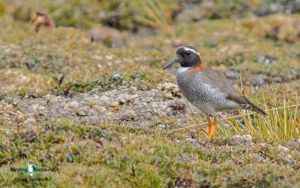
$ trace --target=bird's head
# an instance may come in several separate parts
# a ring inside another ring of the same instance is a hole
[[[182,66],[180,67],[190,67],[199,66],[197,65],[201,64],[200,53],[194,47],[188,46],[180,46],[182,47],[178,47],[176,51],[176,59],[173,60],[167,64],[163,66],[163,69],[167,69],[168,68],[172,65],[178,63]]]

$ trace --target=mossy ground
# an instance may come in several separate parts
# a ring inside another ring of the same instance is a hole
[[[3,141],[8,144],[2,147],[1,158],[10,163],[1,167],[1,186],[28,186],[37,185],[55,187],[88,187],[92,186],[117,187],[162,187],[179,185],[184,186],[198,186],[249,187],[257,185],[264,187],[298,186],[299,179],[298,165],[289,166],[281,156],[285,155],[258,145],[250,147],[241,146],[228,146],[228,140],[220,137],[211,141],[202,138],[200,142],[188,140],[186,136],[178,134],[167,135],[164,130],[156,129],[141,129],[125,127],[118,125],[104,125],[96,127],[81,125],[66,120],[54,124],[41,126],[37,133],[13,134]],[[47,168],[55,169],[55,171],[39,175],[43,177],[47,177],[50,181],[34,181],[24,175],[19,182],[20,174],[8,171],[7,166],[23,166],[28,159]],[[260,161],[257,156],[270,159],[270,161]]]
[[[172,71],[166,72],[161,69],[162,64],[174,56],[175,45],[186,44],[198,47],[204,64],[222,70],[234,69],[241,75],[241,82],[238,78],[234,83],[239,86],[243,83],[247,95],[260,105],[265,104],[269,107],[295,104],[299,104],[299,94],[300,88],[299,79],[290,79],[284,83],[273,83],[272,78],[276,76],[289,78],[292,70],[300,71],[299,30],[295,25],[300,15],[287,16],[279,15],[264,17],[247,17],[239,19],[229,19],[228,12],[224,11],[224,15],[219,15],[222,19],[206,19],[200,22],[176,23],[171,25],[172,33],[158,30],[153,36],[132,39],[126,48],[109,48],[104,45],[93,43],[85,30],[97,21],[86,18],[90,22],[78,22],[79,18],[59,19],[69,12],[54,14],[54,19],[60,27],[49,29],[44,28],[38,33],[34,32],[32,26],[23,14],[28,15],[28,6],[13,17],[5,15],[9,8],[0,4],[0,24],[0,74],[1,100],[6,96],[43,96],[47,94],[59,95],[67,89],[75,93],[89,91],[100,81],[109,90],[115,86],[106,78],[113,73],[121,73],[124,79],[142,89],[156,88],[158,84],[165,82],[175,82],[175,77]],[[264,139],[263,135],[254,134],[254,143],[250,146],[228,146],[228,140],[233,136],[220,133],[210,142],[202,132],[191,139],[191,129],[170,134],[170,130],[155,127],[151,128],[141,128],[112,124],[94,126],[76,123],[71,120],[37,122],[33,122],[30,127],[22,127],[18,119],[8,124],[4,117],[0,121],[0,161],[0,187],[30,187],[34,186],[63,187],[172,187],[176,185],[186,187],[198,186],[211,187],[299,187],[300,150],[298,146],[290,145],[291,139],[285,138],[279,141],[275,139]],[[35,181],[26,176],[8,170],[11,166],[20,167],[29,161],[47,168],[54,168],[54,172],[41,173],[41,177],[48,177],[48,181]],[[257,74],[264,74],[270,86],[254,88],[252,83]],[[267,148],[255,143],[266,142],[274,146],[285,144],[291,149],[283,154],[272,148]],[[274,59],[272,64],[262,64],[256,61],[258,55],[270,55]],[[62,72],[66,77],[59,87],[55,79]],[[288,154],[294,159],[292,165],[285,159]],[[85,15],[92,17],[97,10],[92,10]],[[12,115],[16,112],[1,111],[1,114]],[[137,77],[144,82],[134,83]],[[299,116],[298,112],[287,117]],[[66,26],[76,26],[82,29],[71,28]],[[150,15],[144,17],[153,21]],[[292,138],[300,138],[298,134]],[[97,2],[89,1],[92,5]],[[173,118],[168,121],[177,121]],[[295,123],[298,127],[300,122]]]

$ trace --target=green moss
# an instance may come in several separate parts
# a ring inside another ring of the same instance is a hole
[[[201,146],[185,141],[185,135],[177,134],[168,136],[160,131],[152,131],[148,129],[139,129],[114,125],[104,125],[99,127],[77,124],[69,120],[52,123],[51,128],[40,125],[36,125],[40,129],[36,133],[39,139],[33,142],[24,143],[18,135],[10,141],[10,146],[2,144],[1,157],[4,161],[11,160],[7,156],[13,157],[12,166],[18,166],[30,159],[36,163],[45,167],[58,169],[58,171],[45,174],[51,181],[45,182],[50,186],[66,186],[75,181],[78,185],[95,186],[103,183],[110,186],[127,185],[125,186],[144,187],[154,186],[156,187],[181,185],[185,182],[190,185],[206,185],[239,187],[243,183],[250,186],[263,185],[268,186],[281,185],[295,182],[298,175],[297,171],[282,165],[279,155],[272,151],[268,154],[259,147],[253,150],[245,150],[245,155],[240,153],[240,150],[230,147],[226,144],[216,144],[212,141],[213,147],[207,145]],[[17,174],[7,171],[6,164],[0,168],[1,173],[0,178],[1,185],[27,185],[31,182],[16,181]],[[271,157],[271,164],[255,162],[255,158],[251,157],[252,152],[259,154],[264,153],[265,157]],[[31,147],[30,153],[24,152]],[[238,160],[243,163],[234,163]],[[45,144],[52,147],[44,147]]]

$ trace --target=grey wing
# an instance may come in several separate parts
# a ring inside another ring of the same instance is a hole
[[[236,96],[243,96],[239,91],[235,89],[232,82],[226,78],[226,77],[222,72],[212,69],[208,68],[204,70],[203,73],[207,79],[207,82],[217,87],[223,92],[229,95]]]
[[[225,97],[229,100],[231,100],[241,105],[241,107],[247,109],[257,112],[261,114],[266,115],[266,113],[261,109],[244,96],[243,97],[242,93],[235,89],[233,85],[230,80],[227,79],[225,75],[221,72],[213,69],[206,69],[203,73],[207,79],[206,81],[211,84],[217,87],[223,92],[227,94],[227,97]]]

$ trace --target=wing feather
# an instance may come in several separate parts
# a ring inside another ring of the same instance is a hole
[[[207,78],[205,81],[221,90],[223,92],[227,94],[227,99],[231,100],[241,105],[250,105],[250,110],[257,112],[263,115],[266,115],[266,113],[261,109],[244,96],[243,97],[242,93],[235,89],[232,82],[226,78],[226,76],[222,72],[212,69],[208,68],[201,72]]]

